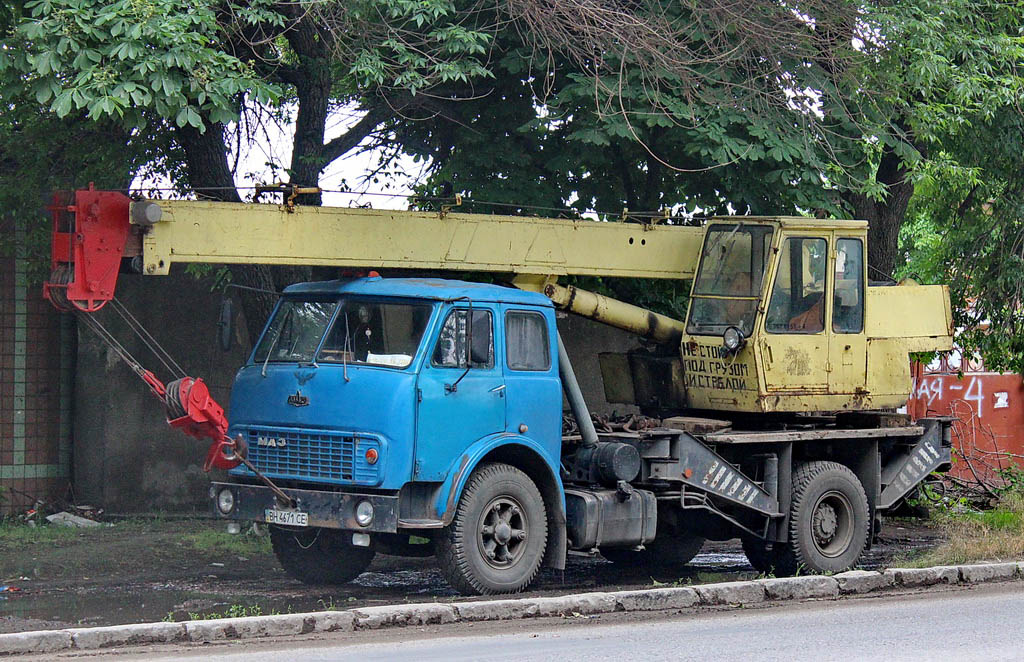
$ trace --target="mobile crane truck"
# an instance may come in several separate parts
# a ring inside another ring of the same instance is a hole
[[[426,278],[365,277],[288,286],[231,390],[230,424],[199,378],[185,377],[166,384],[122,350],[118,351],[165,404],[169,423],[195,437],[212,439],[206,466],[228,469],[227,480],[211,483],[209,494],[217,518],[268,523],[275,554],[288,573],[307,583],[345,583],[363,572],[376,554],[435,555],[447,580],[462,593],[504,594],[526,589],[544,564],[563,569],[568,550],[601,554],[615,563],[686,564],[708,539],[740,538],[754,568],[779,574],[846,571],[871,543],[877,521],[930,473],[950,466],[950,422],[937,417],[912,422],[892,411],[905,403],[911,387],[908,353],[951,349],[951,310],[945,286],[869,284],[866,271],[866,222],[788,217],[721,217],[697,227],[664,223],[606,222],[454,213],[448,204],[435,212],[297,207],[292,205],[132,199],[118,192],[82,190],[55,198],[52,277],[45,296],[104,334],[92,313],[114,298],[118,272],[128,263],[145,275],[167,274],[172,262],[322,265],[348,268],[496,272],[516,287]],[[662,423],[644,431],[597,434],[556,327],[558,308],[648,337],[648,347],[599,357],[608,401],[633,403]],[[692,279],[688,315],[681,321],[556,282],[567,275]],[[563,393],[580,433],[562,436]]]

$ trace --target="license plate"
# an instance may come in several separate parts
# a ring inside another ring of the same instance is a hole
[[[267,523],[304,527],[308,526],[308,514],[304,512],[294,511],[284,511],[272,509],[265,509],[265,519]]]

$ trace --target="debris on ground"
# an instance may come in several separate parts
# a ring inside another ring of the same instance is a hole
[[[57,524],[72,527],[87,528],[104,526],[102,523],[76,515],[70,513],[66,511],[62,511],[48,516],[45,519],[52,524]],[[112,524],[107,525],[112,527]]]

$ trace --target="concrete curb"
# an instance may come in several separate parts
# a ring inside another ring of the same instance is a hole
[[[613,592],[595,592],[553,597],[487,600],[453,603],[428,603],[358,608],[353,610],[206,620],[172,623],[167,622],[4,634],[0,635],[0,655],[100,649],[149,643],[208,642],[394,627],[554,616],[570,617],[615,612],[672,610],[703,606],[739,606],[770,601],[818,599],[834,600],[844,595],[858,595],[895,589],[1019,580],[1024,579],[1024,561],[912,569],[894,568],[879,572],[855,570],[831,576],[807,576]]]

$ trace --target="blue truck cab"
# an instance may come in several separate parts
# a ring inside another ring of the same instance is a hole
[[[278,556],[288,571],[307,581],[346,581],[363,570],[374,552],[455,554],[454,566],[466,552],[438,540],[458,518],[469,478],[490,472],[509,474],[497,479],[522,483],[526,493],[501,494],[478,506],[494,509],[493,516],[474,514],[473,549],[483,549],[480,576],[448,578],[469,592],[487,592],[532,579],[544,558],[557,567],[565,560],[564,499],[559,473],[563,417],[554,308],[545,296],[501,286],[434,279],[389,279],[371,278],[300,284],[287,287],[246,365],[239,369],[232,388],[230,437],[242,440],[246,459],[287,493],[291,502],[283,502],[243,464],[229,472],[229,483],[214,483],[210,493],[220,517],[268,522]],[[321,550],[338,563],[316,558],[310,550]],[[507,572],[526,558],[529,567]]]

